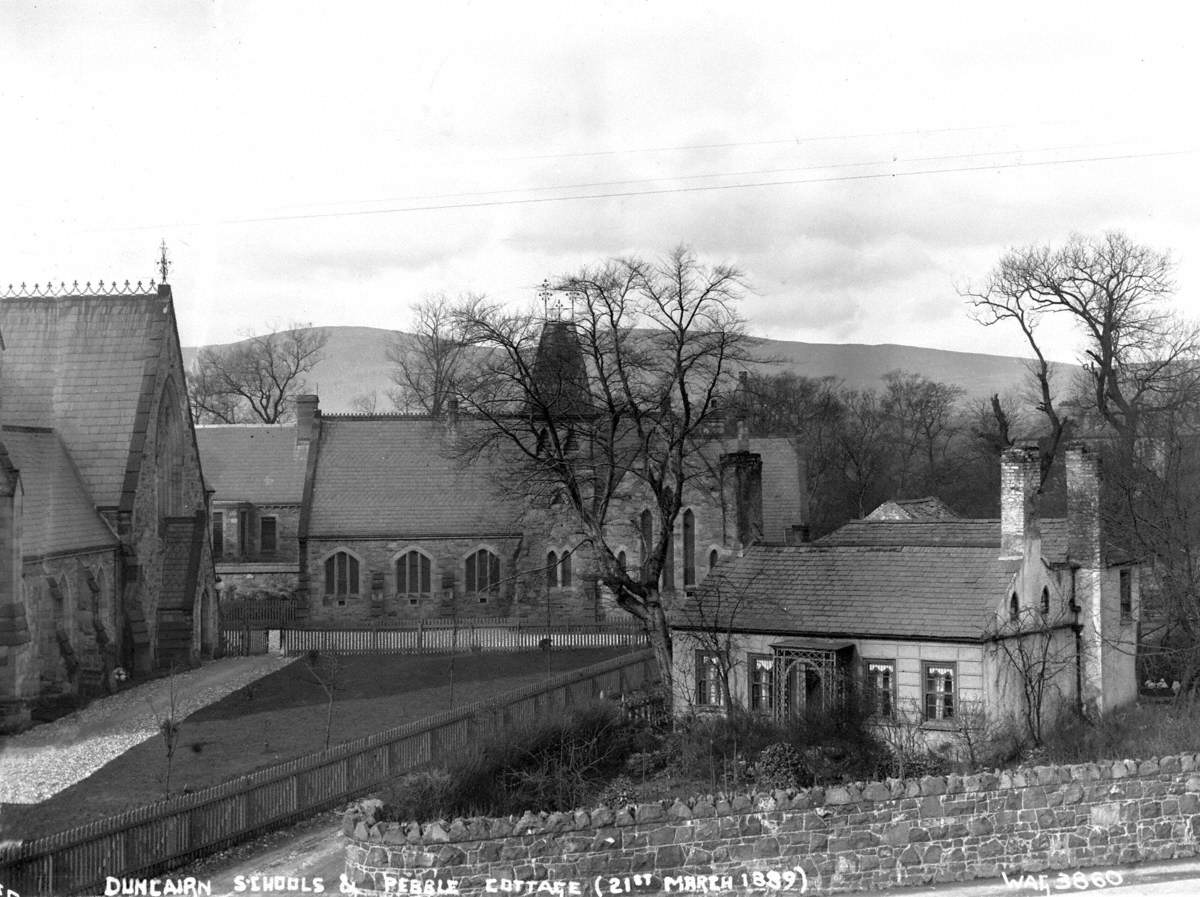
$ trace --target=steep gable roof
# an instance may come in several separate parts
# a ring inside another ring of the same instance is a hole
[[[297,442],[297,429],[292,425],[210,425],[196,427],[196,434],[206,485],[215,491],[214,500],[238,500],[262,505],[275,504],[300,504],[303,496],[308,449],[308,444]]]
[[[923,497],[924,498],[891,500],[883,503],[867,516],[866,520],[946,520],[961,519],[959,515],[938,498],[933,496]]]
[[[736,630],[802,635],[978,641],[998,600],[1006,593],[1020,562],[1000,559],[994,549],[965,546],[805,546],[755,547],[719,566],[685,602],[675,619],[679,628],[716,625]]]
[[[449,451],[444,441],[444,422],[428,418],[327,416],[322,419],[308,526],[309,537],[385,536],[398,539],[439,536],[475,536],[519,533],[520,506],[497,492],[504,471],[483,457],[466,466]]]
[[[0,321],[6,336],[4,393],[0,400],[6,424],[54,428],[67,446],[95,505],[119,506],[134,443],[135,423],[139,410],[148,407],[142,397],[151,386],[169,319],[170,291],[151,294],[49,298],[7,298],[0,301]]]
[[[22,528],[22,554],[26,556],[42,556],[66,551],[117,546],[119,540],[103,522],[92,503],[66,449],[57,434],[47,429],[4,426],[2,438],[12,464],[19,472],[24,490],[24,509]]]

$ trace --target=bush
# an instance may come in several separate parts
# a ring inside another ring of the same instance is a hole
[[[1200,706],[1184,704],[1179,706],[1134,706],[1111,712],[1094,721],[1075,715],[1066,716],[1049,731],[1043,745],[1045,761],[1054,764],[1088,762],[1096,760],[1144,759],[1200,750]]]
[[[527,810],[563,810],[585,805],[625,763],[629,755],[642,745],[639,726],[626,722],[616,706],[601,702],[526,734],[514,733],[467,756],[446,769],[400,778],[382,793],[389,818],[420,821],[440,817],[520,814]]]
[[[782,742],[769,745],[762,750],[755,765],[755,781],[759,787],[773,790],[799,787],[806,773],[804,758],[800,752],[794,745]]]

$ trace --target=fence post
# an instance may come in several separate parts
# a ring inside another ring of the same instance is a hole
[[[424,623],[423,618],[418,618],[417,643],[417,649],[418,653],[423,652],[424,646]]]

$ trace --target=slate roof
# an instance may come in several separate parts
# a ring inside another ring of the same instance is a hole
[[[53,428],[61,435],[96,506],[118,506],[135,429],[135,420],[151,360],[158,358],[167,320],[167,302],[156,294],[125,296],[75,296],[63,298],[7,298],[0,302],[0,327],[5,333],[4,387],[0,402],[5,424]]]
[[[922,498],[893,500],[883,503],[866,518],[872,520],[900,519],[923,520],[944,520],[961,519],[959,515],[934,495]]]
[[[19,470],[24,492],[21,547],[24,555],[38,557],[54,553],[92,548],[115,547],[119,541],[102,520],[89,499],[69,454],[56,433],[46,429],[6,427],[2,431],[2,438],[13,466]]]
[[[736,630],[846,638],[869,637],[978,641],[997,602],[1007,592],[1020,562],[998,559],[996,549],[965,546],[808,546],[752,547],[741,557],[723,562],[685,602],[674,618],[679,629],[695,623],[731,626]]]
[[[207,487],[215,491],[214,500],[238,500],[260,505],[301,503],[304,489],[308,447],[297,443],[297,431],[295,425],[211,425],[196,427],[196,436]]]
[[[1000,545],[1000,521],[996,519],[964,519],[954,520],[862,520],[852,521],[816,541],[816,545],[829,547],[840,546],[881,547],[888,546],[989,548],[996,554]],[[1067,559],[1067,521],[1063,518],[1049,518],[1039,521],[1042,543],[1042,557],[1050,563],[1065,563]]]
[[[339,418],[326,415],[322,420],[308,529],[309,537],[385,536],[397,540],[422,537],[516,534],[521,531],[518,503],[497,495],[499,468],[483,459],[465,467],[443,446],[444,422],[427,418]]]

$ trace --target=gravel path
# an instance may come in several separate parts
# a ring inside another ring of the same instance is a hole
[[[230,658],[205,663],[203,667],[142,684],[93,702],[80,711],[15,736],[0,738],[0,802],[27,804],[37,803],[83,779],[131,747],[159,734],[158,721],[169,713],[171,691],[174,687],[176,716],[181,719],[297,659],[268,655]]]

